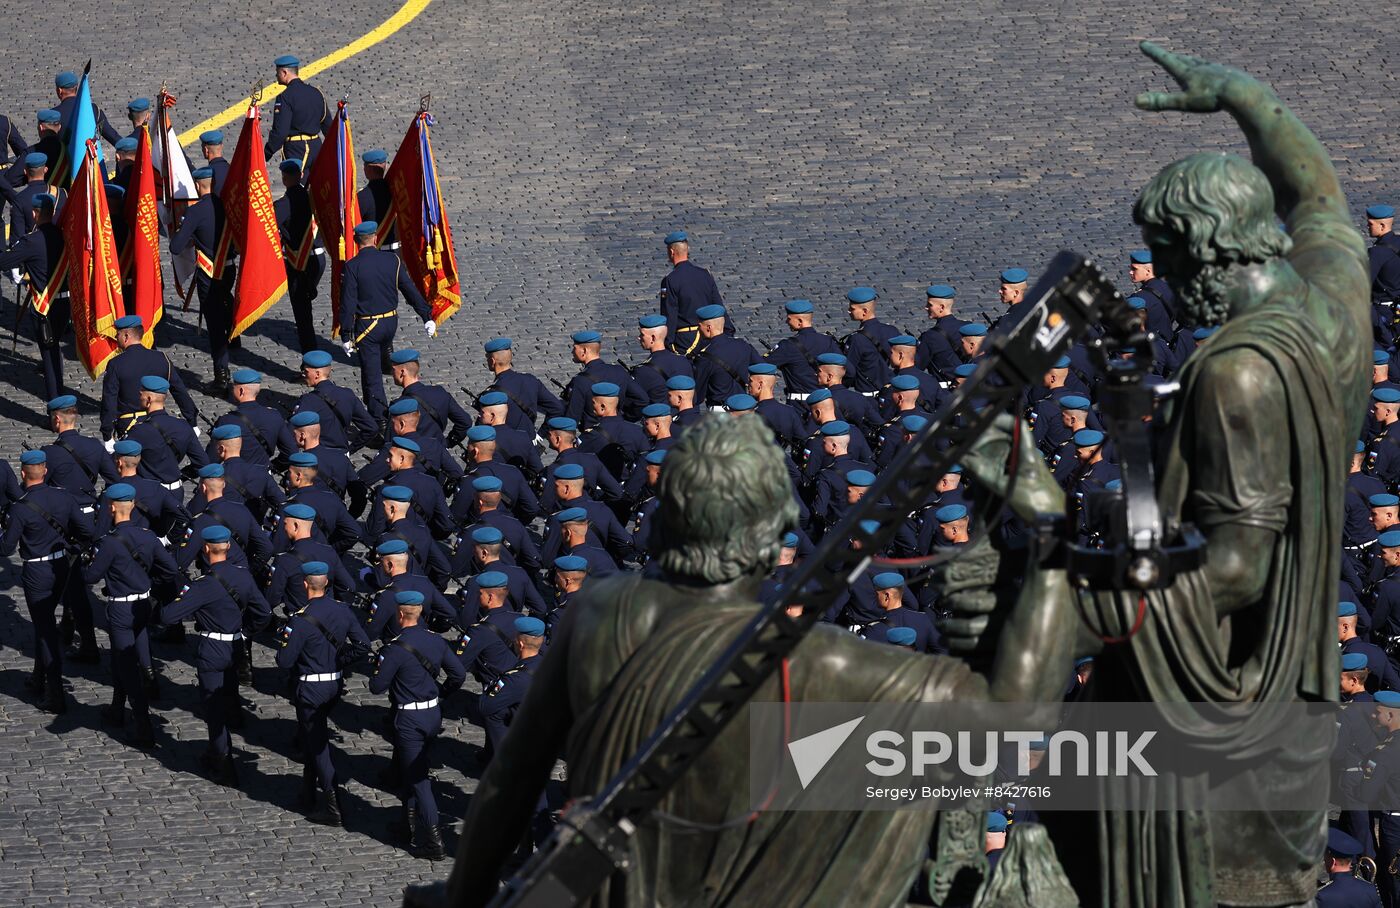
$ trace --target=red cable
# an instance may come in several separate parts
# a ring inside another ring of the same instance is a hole
[[[1112,645],[1128,642],[1136,635],[1144,624],[1146,608],[1146,593],[1140,593],[1137,612],[1134,624],[1125,636],[1109,637],[1094,632],[1105,645]]]

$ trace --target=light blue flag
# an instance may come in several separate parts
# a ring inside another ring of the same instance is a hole
[[[97,125],[90,91],[88,71],[85,67],[74,105],[70,113],[68,121],[62,124],[62,134],[65,153],[65,187],[70,186],[81,168],[86,152],[86,141],[97,138]],[[96,147],[97,162],[104,173],[102,148],[99,141]]]

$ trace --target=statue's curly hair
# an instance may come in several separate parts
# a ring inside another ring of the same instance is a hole
[[[689,427],[668,453],[661,471],[657,493],[659,501],[651,534],[656,560],[665,572],[710,584],[730,582],[747,575],[767,573],[777,561],[784,533],[797,526],[797,509],[783,457],[765,423],[754,414],[738,418],[713,413]]]

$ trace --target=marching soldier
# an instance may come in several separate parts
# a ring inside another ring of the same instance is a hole
[[[325,249],[318,232],[314,233],[304,267],[296,268],[292,256],[296,254],[308,231],[313,231],[313,212],[308,192],[303,183],[302,165],[299,160],[285,160],[279,165],[284,191],[283,197],[274,202],[274,206],[288,279],[288,292],[295,322],[300,352],[304,354],[319,348],[312,305],[317,296],[319,284],[326,268]]]
[[[598,331],[586,330],[575,332],[571,337],[571,358],[582,367],[564,389],[565,415],[587,428],[595,422],[591,405],[591,389],[597,382],[609,382],[618,386],[622,394],[622,408],[627,417],[635,417],[648,402],[646,395],[623,365],[604,363],[601,357],[602,336]]]
[[[50,400],[47,404],[51,430],[56,434],[54,440],[44,448],[47,458],[49,484],[61,489],[73,496],[80,509],[91,517],[95,511],[97,484],[99,480],[109,483],[117,481],[117,471],[100,441],[82,436],[78,430],[77,398],[72,395],[64,395]]]
[[[536,377],[528,373],[516,371],[513,367],[512,340],[506,337],[496,337],[484,343],[486,366],[494,377],[483,393],[495,390],[506,395],[510,404],[507,425],[524,430],[533,430],[540,415],[547,419],[563,416],[565,409],[563,402]]]
[[[667,322],[665,317],[659,314],[650,314],[640,317],[638,340],[641,347],[648,354],[647,359],[630,370],[633,377],[641,387],[652,403],[666,403],[666,381],[677,375],[693,376],[692,364],[686,357],[667,349],[666,338]]]
[[[199,137],[201,148],[201,154],[207,165],[212,171],[212,191],[214,195],[220,196],[229,171],[229,163],[223,158],[223,148],[224,136],[221,130],[211,130],[202,133]]]
[[[371,525],[383,528],[376,536],[376,544],[392,538],[401,539],[409,545],[413,566],[424,573],[439,587],[445,587],[450,579],[451,567],[447,554],[415,514],[411,517],[415,496],[413,490],[405,486],[387,485],[381,489],[376,515],[380,518]]]
[[[444,487],[445,494],[464,477],[462,467],[443,446],[441,436],[431,437],[419,430],[422,425],[422,409],[418,401],[410,396],[394,402],[388,409],[392,437],[408,438],[420,446],[420,461],[429,474],[435,476]],[[359,470],[359,478],[368,486],[376,486],[389,474],[389,458],[391,443],[386,443],[374,459]]]
[[[302,355],[302,374],[304,382],[311,390],[297,401],[291,422],[295,429],[297,415],[309,411],[317,413],[321,440],[329,446],[352,452],[368,445],[380,434],[380,428],[357,396],[350,390],[339,386],[330,380],[333,360],[330,353],[322,350],[314,350]]]
[[[889,382],[890,339],[904,332],[875,318],[876,291],[870,287],[855,287],[847,294],[849,318],[858,324],[857,330],[843,338],[843,346],[852,372],[852,388],[868,397],[873,396]]]
[[[138,416],[126,436],[141,443],[143,451],[140,473],[159,482],[172,491],[181,490],[182,462],[187,462],[189,471],[193,472],[208,463],[206,452],[198,443],[198,429],[169,413],[165,408],[166,399],[171,391],[170,381],[158,375],[142,376],[139,408],[145,415]]]
[[[840,347],[837,341],[828,334],[819,332],[813,327],[814,307],[808,299],[795,299],[784,304],[787,326],[793,332],[792,336],[781,340],[766,357],[766,361],[776,367],[783,375],[786,401],[790,403],[805,401],[808,395],[817,388],[818,357],[824,354],[840,354]]]
[[[245,442],[241,427],[235,423],[216,427],[211,433],[211,445],[214,449],[213,460],[223,465],[226,484],[225,496],[244,504],[260,524],[268,513],[277,511],[285,501],[285,495],[265,464],[257,464],[244,459],[241,455]],[[198,506],[197,495],[190,505]]]
[[[722,305],[722,298],[712,275],[689,260],[689,247],[688,234],[681,229],[667,235],[664,239],[667,257],[673,268],[661,282],[659,313],[666,318],[667,336],[673,351],[689,357],[694,355],[700,345],[698,309],[707,305]]]
[[[115,320],[116,340],[121,351],[110,360],[104,373],[101,410],[101,430],[104,441],[109,444],[125,436],[137,418],[146,414],[140,405],[141,381],[147,375],[161,376],[169,383],[170,393],[184,418],[193,428],[197,424],[198,411],[179,372],[166,354],[143,345],[144,327],[140,316],[130,315]]]
[[[493,571],[477,575],[478,597],[477,602],[464,602],[461,615],[463,634],[457,642],[455,652],[463,668],[477,680],[485,689],[518,662],[514,650],[514,620],[522,615],[506,606],[508,598],[508,578],[502,573]]]
[[[34,320],[47,398],[51,399],[63,393],[63,359],[59,344],[71,326],[71,314],[66,278],[57,286],[50,286],[50,280],[62,256],[64,245],[63,234],[54,223],[56,200],[52,194],[45,192],[33,196],[34,230],[16,241],[0,255],[0,272],[18,268],[26,275],[31,294],[25,306],[34,306]],[[38,315],[38,302],[42,299],[48,302],[48,315]]]
[[[276,80],[284,89],[275,104],[270,132],[264,150],[265,159],[271,159],[276,152],[281,151],[284,159],[299,161],[303,171],[309,170],[322,143],[322,137],[335,120],[320,91],[302,80],[299,75],[300,60],[292,55],[282,55],[274,61]]]
[[[446,447],[451,448],[459,444],[473,424],[472,417],[443,386],[430,384],[421,380],[420,352],[412,349],[396,350],[390,356],[393,382],[402,389],[399,401],[415,399],[420,417],[418,432],[429,437],[442,440]]]
[[[36,112],[38,139],[25,150],[25,155],[32,153],[43,153],[48,166],[53,166],[59,161],[63,148],[60,136],[62,122],[61,117],[57,110],[45,109]],[[23,155],[11,163],[0,178],[13,187],[19,187],[25,183],[24,162]]]
[[[154,480],[138,475],[142,452],[140,442],[125,439],[115,443],[112,459],[117,471],[117,481],[131,485],[135,491],[132,519],[134,524],[151,529],[160,538],[175,543],[183,541],[190,517],[179,497]],[[98,535],[103,535],[111,529],[108,510],[99,510],[96,515]]]
[[[478,706],[487,739],[487,751],[494,755],[499,749],[506,733],[528,690],[545,644],[546,624],[540,618],[529,616],[515,619],[515,651],[520,660],[485,690]]]
[[[319,414],[313,410],[304,410],[293,415],[289,421],[292,433],[300,453],[311,453],[316,455],[318,476],[328,489],[343,499],[348,497],[348,507],[351,513],[357,517],[362,514],[368,499],[368,490],[355,472],[344,449],[333,447],[322,439],[322,425]]]
[[[378,223],[383,221],[388,214],[391,203],[391,195],[386,176],[389,165],[389,153],[380,149],[373,149],[362,154],[363,170],[367,184],[357,194],[358,205],[362,219]],[[400,248],[396,227],[391,227],[382,240],[380,248],[386,251],[397,252]]]
[[[124,138],[139,138],[141,131],[149,129],[152,113],[152,106],[149,98],[142,97],[131,100],[127,106],[127,115],[133,130]]]
[[[292,614],[307,604],[301,566],[313,563],[322,563],[321,574],[328,572],[334,593],[347,596],[357,590],[357,585],[331,546],[312,539],[312,532],[317,516],[316,512],[306,504],[294,503],[285,506],[282,512],[283,532],[287,540],[286,547],[273,559],[271,580],[266,589],[267,600],[272,607],[282,606],[285,613]]]
[[[482,525],[463,535],[470,539],[470,560],[465,569],[478,576],[492,571],[504,574],[507,578],[507,602],[513,610],[526,614],[531,613],[542,615],[546,613],[547,608],[531,577],[523,568],[506,559],[511,557],[504,547],[504,534],[497,527]],[[460,595],[463,602],[469,603],[478,601],[479,583],[475,575],[463,588]]]
[[[574,555],[564,555],[554,559],[553,584],[555,591],[554,602],[546,618],[547,631],[551,632],[563,617],[572,598],[581,588],[588,575],[588,560]]]
[[[964,322],[952,315],[956,292],[951,285],[937,284],[927,287],[926,313],[933,324],[919,335],[916,353],[916,365],[934,376],[946,386],[952,383],[954,370],[962,362],[958,354],[961,338],[959,331]]]
[[[219,239],[223,233],[225,218],[222,200],[212,192],[214,171],[208,166],[193,170],[192,175],[199,198],[186,212],[179,230],[169,243],[171,256],[181,255],[193,245],[195,249],[197,266],[195,280],[207,329],[214,375],[210,388],[212,396],[223,396],[231,386],[228,346],[232,322],[233,296],[237,266],[234,253],[230,249],[220,274],[214,274]]]
[[[373,640],[388,640],[400,633],[402,628],[397,619],[396,594],[410,591],[422,594],[427,613],[427,623],[430,629],[449,628],[456,623],[457,611],[432,581],[421,573],[412,572],[413,555],[407,540],[395,537],[386,539],[374,548],[378,561],[377,570],[371,572],[378,587],[368,594],[366,633]]]
[[[1400,748],[1396,742],[1396,730],[1400,728],[1400,692],[1380,691],[1375,694],[1375,722],[1383,738],[1362,761],[1358,772],[1342,773],[1342,789],[1349,806],[1372,809],[1373,816],[1378,815],[1379,846],[1376,852],[1378,869],[1376,882],[1384,905],[1393,906],[1400,902],[1400,816],[1395,816],[1395,808],[1400,807]]]
[[[390,473],[386,478],[386,486],[381,487],[375,498],[373,508],[367,521],[367,531],[374,536],[382,534],[386,525],[382,502],[387,485],[402,487],[412,490],[412,506],[409,514],[430,531],[435,539],[446,539],[455,531],[456,525],[441,485],[423,470],[417,462],[421,449],[415,441],[399,437],[391,440],[389,461]]]
[[[182,571],[188,569],[202,553],[202,531],[210,526],[225,526],[233,533],[233,544],[227,559],[235,564],[263,574],[273,555],[272,543],[267,534],[243,504],[226,496],[226,480],[223,464],[213,463],[200,468],[197,498],[200,503],[190,516],[190,528],[176,550],[176,559]]]
[[[34,198],[49,191],[47,177],[49,161],[42,152],[29,152],[22,157],[24,184],[17,190],[0,178],[0,192],[11,207],[6,246],[30,232],[35,227]],[[61,207],[62,190],[57,190],[59,203],[56,207]]]
[[[311,451],[298,451],[289,458],[287,503],[298,503],[312,507],[315,514],[313,537],[317,541],[326,542],[344,554],[364,540],[364,528],[349,512],[342,497],[331,490],[319,476],[319,456]],[[280,533],[273,540],[279,546],[286,541]]]
[[[486,426],[495,430],[497,449],[500,459],[514,466],[535,483],[544,470],[538,449],[542,446],[536,428],[530,423],[518,428],[508,424],[511,404],[508,396],[503,391],[489,390],[478,396],[479,426]],[[517,425],[524,420],[517,419]]]
[[[265,466],[284,461],[297,447],[286,421],[279,411],[257,401],[261,383],[261,375],[253,369],[238,369],[232,375],[234,409],[218,418],[213,425],[213,431],[228,425],[240,426],[244,439],[251,439],[255,444],[244,443],[241,456],[250,463]],[[212,458],[213,440],[205,452]]]
[[[379,651],[376,670],[369,680],[369,690],[376,694],[388,693],[393,710],[394,761],[404,793],[403,799],[412,855],[440,861],[444,855],[437,805],[430,786],[428,745],[442,730],[440,702],[464,685],[467,676],[448,643],[421,625],[424,595],[413,590],[395,594],[400,634]],[[436,679],[441,670],[447,678],[440,686]]]
[[[1152,253],[1150,249],[1140,249],[1130,252],[1129,276],[1137,288],[1133,295],[1143,297],[1146,313],[1146,329],[1156,335],[1159,340],[1166,341],[1172,337],[1176,318],[1176,301],[1175,294],[1165,280],[1155,276]]]
[[[354,227],[354,240],[358,248],[354,257],[344,264],[341,277],[341,330],[345,339],[343,346],[348,357],[359,350],[363,397],[371,417],[383,424],[386,420],[387,403],[381,377],[391,373],[390,357],[398,323],[398,296],[402,296],[423,321],[426,335],[434,338],[437,328],[430,307],[404,268],[399,256],[376,247],[377,221],[364,221]]]
[[[1358,878],[1353,872],[1353,865],[1364,852],[1362,844],[1355,838],[1339,829],[1329,827],[1324,865],[1330,877],[1317,892],[1316,901],[1317,908],[1381,908],[1382,903],[1375,885]]]
[[[60,122],[67,123],[72,122],[72,114],[77,102],[77,96],[81,80],[77,73],[65,71],[55,75],[55,92],[59,100],[53,109],[59,114]],[[121,136],[111,124],[105,113],[93,103],[93,112],[98,132],[105,141],[114,146]]]
[[[712,409],[719,409],[732,394],[742,393],[747,384],[748,367],[762,360],[750,344],[726,332],[727,310],[721,305],[704,306],[696,312],[702,347],[694,355],[697,390]]]
[[[502,481],[496,476],[479,476],[470,481],[475,500],[464,521],[469,527],[483,525],[497,528],[503,535],[503,543],[517,565],[533,575],[540,570],[540,554],[532,536],[523,524],[502,505]]]

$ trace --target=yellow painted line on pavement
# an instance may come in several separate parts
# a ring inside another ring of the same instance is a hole
[[[406,0],[400,9],[376,28],[330,54],[300,67],[301,78],[308,79],[381,42],[401,29],[419,15],[433,0]],[[251,103],[251,96],[197,124],[179,135],[178,140],[182,146],[194,144],[202,132],[222,128],[245,116]],[[274,84],[263,89],[260,100],[260,106],[271,101],[283,92],[283,86]]]

